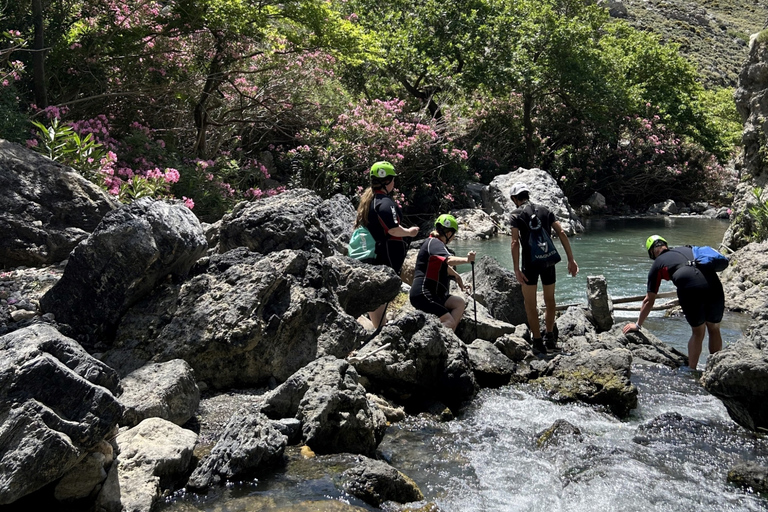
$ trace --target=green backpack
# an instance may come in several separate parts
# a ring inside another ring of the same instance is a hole
[[[364,226],[359,226],[352,234],[347,248],[349,257],[359,260],[364,260],[376,258],[375,249],[375,241],[369,230]]]

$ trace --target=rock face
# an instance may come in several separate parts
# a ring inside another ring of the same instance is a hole
[[[753,222],[747,208],[756,203],[752,193],[752,187],[765,188],[768,181],[768,172],[763,153],[768,130],[766,119],[768,108],[765,97],[768,93],[768,73],[764,72],[768,64],[768,42],[759,40],[756,33],[750,41],[750,49],[748,58],[739,75],[738,87],[734,95],[736,106],[744,123],[744,130],[742,135],[743,157],[743,174],[751,178],[748,182],[740,184],[734,197],[733,207],[737,214],[724,236],[723,244],[734,250],[748,244],[748,238],[753,229]]]
[[[121,381],[123,392],[118,399],[125,408],[125,413],[120,423],[125,426],[133,427],[145,419],[152,417],[161,418],[181,426],[194,416],[200,401],[200,391],[197,386],[192,368],[184,360],[176,359],[160,364],[149,364],[131,373]]]
[[[564,230],[569,236],[584,231],[584,227],[555,180],[547,172],[540,169],[526,169],[521,168],[509,174],[496,176],[490,184],[491,205],[492,215],[500,227],[506,233],[510,233],[509,217],[515,207],[509,196],[509,190],[515,182],[523,182],[527,184],[530,191],[530,200],[534,203],[544,205],[554,213]]]
[[[45,313],[53,313],[59,323],[69,324],[78,334],[110,339],[122,315],[168,275],[186,275],[191,267],[206,252],[207,246],[200,222],[186,206],[143,198],[107,215],[89,238],[74,250],[61,278],[41,299],[40,306]]]
[[[295,418],[301,421],[303,442],[314,451],[321,454],[346,452],[373,455],[383,436],[387,425],[384,415],[375,404],[368,400],[365,389],[358,382],[358,372],[345,360],[327,356],[311,363],[294,374],[285,382],[263,396],[260,411],[272,419]]]
[[[495,259],[486,255],[476,261],[475,270],[475,280],[476,284],[475,299],[486,307],[491,316],[508,324],[517,325],[525,323],[527,319],[521,285],[517,280],[512,272],[502,267]],[[471,277],[464,282],[471,282]]]
[[[74,170],[56,163],[37,153],[26,149],[19,145],[0,139],[0,243],[0,267],[35,266],[56,263],[67,258],[72,249],[94,230],[105,214],[117,208],[120,204],[97,186],[91,183]]]
[[[118,329],[114,349],[107,352],[103,360],[124,375],[144,365],[146,361],[161,362],[183,358],[194,369],[195,377],[214,388],[245,387],[266,384],[272,377],[281,383],[308,363],[327,354],[344,358],[365,335],[365,329],[344,311],[327,283],[344,281],[335,271],[335,266],[317,254],[288,250],[265,256],[240,248],[224,254],[212,256],[206,266],[198,268],[199,273],[181,285],[168,283],[126,314]],[[395,297],[383,293],[376,296],[382,302]],[[380,272],[382,267],[369,266],[370,272]],[[397,280],[393,272],[388,279]]]
[[[741,487],[747,488],[757,493],[768,494],[768,467],[757,464],[753,462],[743,462],[731,467],[728,473],[727,481]]]
[[[120,433],[115,440],[119,453],[109,472],[107,479],[97,500],[96,509],[111,512],[129,511],[138,512],[150,512],[162,497],[162,488],[169,488],[169,483],[179,479],[188,471],[197,437],[196,433],[159,418],[148,418],[133,428]]]
[[[482,210],[476,209],[453,210],[451,213],[457,220],[459,227],[456,237],[460,240],[488,239],[496,235],[498,231],[498,227],[491,216]]]
[[[414,481],[385,462],[362,457],[358,464],[346,470],[341,476],[342,486],[346,491],[373,506],[378,508],[384,501],[392,501],[400,503],[406,503],[424,500],[424,496]]]
[[[355,219],[355,211],[350,201],[343,196],[338,195],[329,200],[324,201],[313,192],[303,189],[295,189],[266,199],[253,202],[243,202],[237,205],[232,212],[223,218],[220,229],[218,250],[221,254],[237,247],[246,247],[252,251],[265,254],[286,249],[310,251],[318,251],[327,257],[337,253],[346,254],[346,247]]]
[[[15,331],[0,338],[0,424],[0,505],[9,503],[61,477],[115,429],[124,409],[113,395],[119,393],[119,380],[116,372],[86,353],[75,341],[63,336],[52,327],[45,324],[36,325]]]
[[[726,298],[726,307],[731,310],[752,313],[756,311],[768,301],[768,249],[768,240],[760,243],[751,243],[739,249],[730,256],[730,265],[720,275]]]
[[[613,325],[612,303],[607,290],[607,284],[604,276],[587,276],[587,295],[589,311],[593,322],[599,332],[610,330]]]
[[[708,358],[706,369],[701,378],[702,385],[711,393],[722,401],[732,419],[744,427],[754,431],[758,430],[763,431],[768,430],[768,410],[765,406],[768,395],[768,304],[764,304],[754,316],[752,325],[743,338]]]
[[[359,351],[356,357],[350,359],[359,373],[369,381],[368,389],[378,391],[400,403],[421,399],[438,400],[452,407],[458,407],[463,402],[472,398],[476,394],[477,386],[465,345],[451,330],[441,325],[436,317],[420,312],[415,312],[387,324],[380,334]],[[371,353],[387,344],[390,345],[375,353]]]

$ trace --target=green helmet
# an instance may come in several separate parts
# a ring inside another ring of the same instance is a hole
[[[396,177],[397,175],[395,171],[394,166],[390,163],[386,161],[381,161],[374,163],[370,170],[370,174],[371,178],[375,178],[382,179],[389,177]]]
[[[438,232],[443,232],[447,230],[453,230],[454,232],[458,232],[458,225],[457,221],[453,215],[447,214],[442,214],[436,219],[435,226]]]
[[[653,235],[648,237],[646,241],[646,249],[651,259],[655,259],[652,249],[657,246],[661,244],[668,246],[667,241],[662,237],[658,235]]]

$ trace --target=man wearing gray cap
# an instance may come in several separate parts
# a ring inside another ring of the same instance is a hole
[[[554,214],[543,205],[535,205],[530,202],[530,191],[524,182],[515,182],[510,190],[510,197],[516,207],[511,216],[512,235],[511,250],[516,278],[522,287],[528,324],[531,331],[533,352],[544,353],[557,347],[554,330],[555,318],[555,284],[556,278],[555,265],[560,258],[551,241],[550,235],[553,228],[566,252],[568,273],[575,277],[578,272],[578,266],[574,259],[568,238]],[[541,278],[545,305],[545,331],[542,337],[539,324],[536,293],[539,278]],[[522,247],[522,267],[520,263],[520,251]]]

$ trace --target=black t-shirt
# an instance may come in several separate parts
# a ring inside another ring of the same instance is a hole
[[[452,255],[445,244],[438,238],[431,237],[422,243],[416,262],[414,273],[414,284],[424,281],[423,286],[436,297],[448,296],[451,277],[448,273],[448,265],[446,261]],[[419,287],[415,286],[412,289]]]
[[[531,216],[534,212],[541,222],[543,230],[551,236],[552,230],[552,226],[557,220],[554,214],[545,207],[541,205],[537,205],[527,202],[520,207],[514,210],[511,215],[511,226],[518,229],[522,255],[522,267],[525,268],[530,262],[530,248],[528,243],[529,239],[530,229],[528,224]]]
[[[400,225],[402,215],[400,209],[392,199],[385,193],[376,193],[370,205],[368,216],[368,228],[378,245],[385,242],[389,239],[401,240],[401,238],[389,235],[389,230]]]
[[[664,251],[655,260],[648,274],[647,291],[657,294],[662,280],[671,280],[678,290],[692,290],[697,289],[704,290],[710,287],[709,280],[713,277],[706,275],[695,267],[686,264],[694,259],[691,247],[683,246]]]

